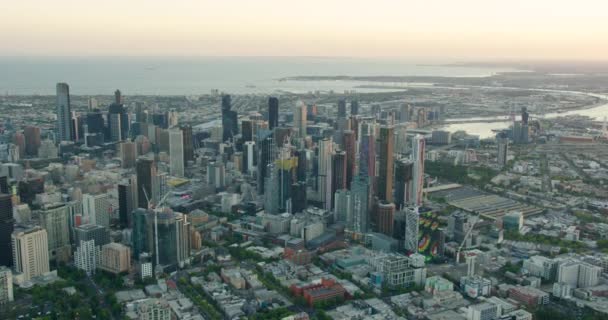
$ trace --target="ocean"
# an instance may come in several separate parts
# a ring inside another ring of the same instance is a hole
[[[301,57],[207,57],[187,58],[169,57],[165,58],[153,57],[0,57],[0,94],[23,95],[35,94],[46,95],[55,94],[55,83],[66,82],[70,85],[71,94],[82,95],[112,94],[114,90],[119,89],[127,95],[196,95],[210,93],[213,89],[234,94],[269,94],[283,91],[302,93],[318,90],[324,92],[329,91],[342,92],[366,83],[347,81],[278,81],[279,78],[297,76],[443,76],[466,77],[489,76],[496,73],[515,70],[506,68],[451,66],[437,63],[433,65],[426,63],[392,59],[384,59]],[[365,89],[357,88],[358,92],[381,91],[384,89]]]

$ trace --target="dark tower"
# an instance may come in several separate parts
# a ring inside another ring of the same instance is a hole
[[[335,192],[338,190],[347,188],[347,159],[346,152],[342,151],[337,151],[332,157],[333,162],[332,173],[332,188],[331,192],[332,208],[334,202]]]
[[[238,132],[237,114],[236,111],[231,110],[231,95],[223,95],[221,103],[222,121],[223,133],[222,140],[224,141],[231,140]]]
[[[356,100],[352,100],[351,103],[351,115],[358,115],[359,113],[359,102]]]
[[[278,98],[274,97],[269,97],[268,104],[268,115],[269,129],[272,130],[276,127],[278,127],[279,113],[279,103]]]
[[[379,163],[378,188],[378,197],[380,200],[384,200],[388,202],[392,202],[393,196],[394,158],[393,151],[394,153],[394,128],[392,127],[385,126],[380,128],[379,141],[380,159]]]
[[[0,194],[0,265],[11,267],[13,266],[12,246],[11,237],[13,230],[14,220],[13,222],[12,200],[10,194]]]
[[[340,99],[338,102],[338,118],[342,119],[345,118],[346,118],[346,102],[344,99]]]
[[[346,185],[349,190],[353,180],[355,173],[356,149],[355,132],[351,130],[346,130],[343,134],[343,141],[344,147],[346,154],[347,159],[346,168]]]
[[[401,210],[407,203],[411,201],[411,197],[410,193],[412,181],[413,173],[413,162],[407,159],[398,159],[395,164],[395,194],[396,192],[395,201],[395,205],[398,210]]]
[[[190,125],[186,125],[179,128],[182,130],[183,140],[184,163],[185,167],[189,161],[194,161],[194,154],[193,133],[192,128]]]
[[[136,163],[137,185],[137,190],[138,208],[148,209],[148,202],[147,200],[152,198],[153,184],[153,180],[156,175],[156,165],[154,161],[155,160],[143,158],[139,158]]]

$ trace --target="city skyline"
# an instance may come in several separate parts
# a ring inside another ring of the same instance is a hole
[[[604,60],[608,53],[608,45],[600,40],[608,36],[608,23],[602,14],[608,9],[608,5],[599,0],[571,1],[512,1],[503,3],[477,0],[458,1],[437,1],[433,3],[382,1],[356,3],[340,0],[330,2],[314,1],[286,5],[276,0],[250,1],[172,1],[133,1],[126,3],[114,0],[95,3],[61,0],[48,7],[39,5],[39,1],[20,1],[4,8],[5,17],[0,22],[0,47],[3,56],[329,56],[352,57],[396,57],[412,59],[435,59],[452,60],[489,59]]]

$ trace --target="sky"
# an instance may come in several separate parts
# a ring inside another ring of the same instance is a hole
[[[608,0],[328,0],[66,0],[2,0],[0,4],[0,56],[324,56],[383,57],[474,60],[491,59],[608,60]]]

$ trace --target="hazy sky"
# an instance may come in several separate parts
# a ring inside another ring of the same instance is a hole
[[[0,4],[0,55],[84,55],[155,56],[168,55],[191,56],[205,55],[260,56],[336,56],[470,59],[541,59],[608,60],[608,0],[321,0],[60,0],[3,0]]]

